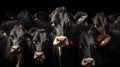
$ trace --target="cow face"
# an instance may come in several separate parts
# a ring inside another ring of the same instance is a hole
[[[110,35],[109,36],[106,32],[106,28],[107,20],[106,22],[107,19],[104,13],[102,11],[101,13],[97,13],[95,17],[93,18],[94,26],[97,30],[98,34],[98,41],[100,44],[100,46],[104,46],[109,42],[111,38]]]
[[[53,38],[54,40],[53,45],[60,45],[62,42],[62,45],[68,45],[69,43],[68,42],[68,38],[70,34],[70,31],[71,23],[73,23],[73,18],[71,13],[64,7],[60,7],[56,8],[50,15],[51,19],[51,25],[53,29]]]
[[[15,25],[13,29],[11,31],[9,37],[11,45],[11,53],[18,53],[22,50],[20,50],[22,45],[21,46],[22,39],[20,38],[24,35],[25,31],[23,27],[21,26],[23,25]]]
[[[34,47],[34,53],[35,51],[34,55],[34,59],[38,60],[42,63],[44,63],[45,55],[44,50],[47,48],[44,46],[48,45],[49,38],[48,34],[45,29],[39,29],[35,31],[35,35],[34,35],[32,43],[33,43]]]
[[[83,66],[94,66],[95,65],[95,61],[92,55],[92,54],[96,48],[96,44],[98,43],[94,35],[92,29],[91,31],[92,28],[92,26],[89,30],[85,31],[84,31],[79,35],[78,39],[79,41],[78,42],[79,46],[78,44],[80,50],[79,51],[81,56],[81,50],[83,54],[83,58],[84,57],[81,63]]]

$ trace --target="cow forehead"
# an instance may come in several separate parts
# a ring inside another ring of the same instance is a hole
[[[36,30],[34,37],[33,35],[33,40],[41,41],[42,40],[46,40],[47,38],[47,31],[38,29],[39,30]]]

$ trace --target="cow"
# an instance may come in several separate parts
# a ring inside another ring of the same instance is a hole
[[[103,61],[102,63],[103,60],[101,55],[98,50],[99,49],[98,42],[96,39],[96,36],[93,31],[94,31],[94,28],[91,26],[87,26],[87,29],[86,29],[80,33],[78,37],[77,38],[79,56],[80,59],[79,64],[80,62],[82,66],[89,67],[94,67],[92,66],[99,67],[100,66],[101,67],[103,64],[102,65]]]
[[[15,25],[14,27],[10,32],[9,38],[11,46],[10,52],[12,53],[10,54],[14,54],[17,58],[18,62],[17,60],[17,64],[16,67],[22,67],[27,66],[25,67],[30,67],[30,65],[29,65],[31,61],[28,62],[28,58],[27,60],[27,58],[31,57],[31,52],[30,54],[29,49],[30,43],[29,45],[32,35],[31,37],[29,33],[29,36],[27,32],[22,25],[18,24],[19,25]],[[29,57],[27,57],[28,55],[26,57],[26,54],[29,54]],[[26,61],[27,61],[27,62],[23,62]]]
[[[114,54],[113,56],[112,54],[113,62],[112,60],[113,65],[117,65],[115,66],[119,65],[120,60],[119,62],[120,58],[119,59],[120,53],[119,49],[120,45],[119,47],[120,41],[119,43],[120,35],[120,28],[119,30],[120,22],[120,14],[118,13],[114,14],[112,14],[107,16],[107,22],[108,22],[106,26],[108,32],[107,32],[110,36],[111,34],[111,40],[109,44],[111,45],[110,49],[112,53],[113,54],[114,52]]]
[[[10,50],[11,48],[10,49],[11,45],[9,39],[10,38],[6,35],[5,34],[4,32],[0,31],[0,44],[1,42],[0,47],[0,66],[3,67],[16,67],[17,61],[17,59],[15,55],[11,54]]]
[[[93,22],[93,33],[91,34],[93,38],[86,42],[86,43],[90,43],[90,41],[96,42],[93,40],[96,40],[97,46],[97,51],[96,52],[98,53],[95,53],[93,52],[93,55],[99,53],[99,55],[95,57],[97,58],[91,57],[94,59],[95,63],[96,65],[94,66],[98,67],[99,66],[99,63],[96,63],[97,61],[99,61],[103,64],[100,64],[100,67],[101,65],[104,66],[112,66],[116,65],[118,60],[117,61],[118,57],[118,53],[116,52],[117,50],[116,46],[115,41],[116,38],[112,34],[109,29],[108,27],[107,29],[107,25],[108,23],[107,18],[103,12],[99,13],[98,13],[92,18]],[[99,57],[103,57],[101,59],[103,60],[98,60],[99,58]],[[92,53],[89,52],[89,54],[92,54]],[[90,39],[88,38],[89,39],[84,39],[86,40]],[[93,50],[92,48],[91,52]],[[89,49],[91,49],[90,47]]]
[[[53,11],[52,12],[49,16],[51,17],[51,21],[49,22],[51,22],[52,30],[51,36],[52,36],[53,43],[54,59],[53,57],[54,63],[54,67],[67,67],[65,66],[71,67],[75,67],[76,65],[76,59],[77,53],[76,46],[71,46],[76,44],[73,44],[72,40],[74,40],[73,37],[74,39],[73,33],[74,35],[74,30],[76,29],[73,29],[73,25],[75,24],[75,18],[74,20],[73,15],[66,7],[62,6],[63,7],[58,7]]]
[[[34,58],[36,63],[39,63],[34,65],[38,66],[42,66],[40,65],[44,66],[42,67],[46,66],[44,67],[48,66],[52,66],[52,43],[50,34],[47,30],[43,28],[44,29],[34,28],[35,32],[34,30],[34,35],[32,41],[33,48],[34,52],[34,54],[33,58]]]
[[[95,27],[101,35],[97,38],[99,38],[98,41],[99,43],[100,41],[103,49],[101,49],[102,55],[105,55],[103,56],[105,60],[105,58],[111,59],[110,60],[109,59],[107,63],[106,61],[106,65],[108,66],[112,66],[116,65],[117,66],[119,62],[119,49],[120,45],[119,47],[120,42],[118,40],[120,39],[119,35],[120,35],[118,31],[119,31],[119,14],[111,15],[107,16],[102,12],[95,15],[97,16],[94,17],[94,21]],[[102,43],[100,39],[104,39],[104,40]]]
[[[80,31],[75,40],[77,41],[78,49],[79,58],[82,59],[78,62],[81,63],[81,65],[87,67],[91,67],[96,66],[94,67],[99,67],[103,66],[102,67],[107,65],[112,62],[109,62],[111,58],[110,47],[111,46],[107,44],[110,42],[111,38],[111,36],[110,35],[106,33],[105,23],[106,21],[107,23],[106,18],[103,13],[98,13],[92,20],[93,22],[89,24],[86,25],[86,23],[83,23],[86,22],[89,23],[88,21],[84,20],[85,21],[83,22],[81,22],[79,21],[79,17],[77,23],[80,25],[78,25],[79,27],[78,28]],[[81,18],[86,19],[87,15],[85,14],[81,14],[86,17],[80,17],[80,19],[83,19]]]

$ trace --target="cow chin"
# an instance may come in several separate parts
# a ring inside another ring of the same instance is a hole
[[[44,59],[46,58],[42,57],[35,57],[37,58],[33,57],[37,60],[40,61],[41,64],[44,64]]]

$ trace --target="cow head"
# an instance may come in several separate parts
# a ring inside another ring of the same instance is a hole
[[[51,19],[51,24],[53,31],[53,38],[54,40],[53,45],[59,45],[60,47],[60,44],[65,46],[68,45],[69,45],[68,38],[71,33],[70,34],[70,29],[71,25],[73,22],[73,17],[71,13],[64,7],[60,7],[56,8],[50,15]]]
[[[22,44],[22,39],[21,39],[23,36],[25,32],[25,30],[22,25],[15,25],[13,29],[11,31],[9,36],[11,47],[11,53],[17,53],[21,52],[22,45],[21,42]]]
[[[104,46],[110,41],[111,37],[111,36],[106,33],[106,29],[107,19],[104,13],[102,11],[101,13],[97,13],[93,18],[94,26],[97,30],[99,35],[98,36],[98,41],[100,45],[100,46]]]
[[[46,46],[49,45],[49,37],[48,32],[44,29],[37,29],[35,32],[34,36],[33,37],[32,43],[34,46],[34,59],[39,60],[43,65],[44,62],[45,57],[46,58],[44,50],[45,51],[47,49]]]
[[[90,65],[90,67],[95,65],[95,61],[93,57],[92,58],[92,53],[96,46],[97,41],[96,40],[93,35],[93,31],[92,30],[91,31],[92,27],[89,29],[89,26],[88,28],[89,30],[83,30],[85,31],[81,32],[80,36],[79,34],[77,41],[78,39],[78,46],[80,50],[78,51],[80,51],[80,55],[82,55],[83,52],[83,57],[84,57],[81,63],[82,65],[87,67],[88,66],[89,67]],[[81,51],[82,51],[82,52],[81,53]]]

